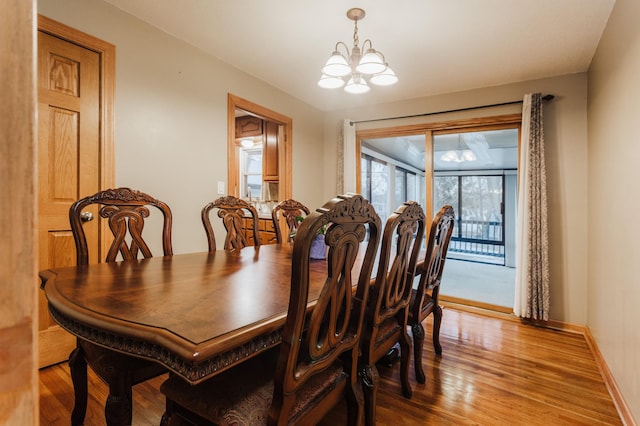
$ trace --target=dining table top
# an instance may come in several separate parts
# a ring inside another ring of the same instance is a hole
[[[51,269],[39,272],[52,317],[64,328],[79,337],[101,346],[139,357],[155,360],[194,384],[280,342],[289,302],[293,243],[282,243],[248,247],[238,251],[202,252],[144,259]],[[310,260],[309,305],[317,300],[326,276],[326,260]]]

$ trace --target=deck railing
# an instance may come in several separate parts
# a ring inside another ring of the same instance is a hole
[[[492,221],[466,220],[456,219],[456,226],[453,232],[449,247],[450,254],[461,253],[505,258],[505,251],[503,227],[502,222]]]

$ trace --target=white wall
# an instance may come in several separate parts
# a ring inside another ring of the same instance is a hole
[[[640,3],[636,0],[617,0],[589,71],[588,121],[589,140],[588,245],[588,325],[635,418],[640,422],[640,370],[638,366],[640,359],[640,281],[638,272],[640,264],[640,229],[638,225],[640,212],[640,199],[638,192],[640,177],[640,147],[638,133],[638,117],[640,113],[640,15]]]
[[[322,115],[318,110],[156,29],[110,5],[98,0],[38,0],[38,13],[116,45],[115,154],[115,180],[117,186],[128,186],[144,191],[169,204],[174,215],[173,240],[175,253],[207,250],[207,246],[200,218],[200,209],[208,202],[216,198],[216,182],[227,180],[227,93],[231,93],[289,117],[293,118],[293,197],[315,209],[326,201],[319,190],[313,190],[323,178]],[[223,234],[222,226],[216,222],[216,234]],[[152,241],[153,246],[159,246],[159,241]]]
[[[586,270],[587,217],[585,213],[587,205],[587,165],[586,74],[583,73],[444,95],[409,100],[400,102],[332,112],[325,115],[325,198],[335,193],[335,167],[341,119],[348,118],[357,121],[378,118],[403,116],[521,100],[525,93],[536,92],[555,95],[555,100],[544,104],[545,131],[550,227],[551,319],[582,325],[587,323],[586,305],[587,301]],[[389,127],[424,122],[434,122],[521,112],[521,105],[511,106],[429,116],[427,117],[357,124],[357,129]]]

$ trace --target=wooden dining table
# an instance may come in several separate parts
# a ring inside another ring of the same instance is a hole
[[[79,338],[101,347],[139,358],[156,361],[191,384],[196,384],[280,343],[282,330],[287,314],[291,281],[292,242],[249,247],[238,251],[204,252],[45,270],[40,275],[51,315],[62,327]],[[317,300],[326,276],[327,265],[325,260],[310,260],[309,305]]]

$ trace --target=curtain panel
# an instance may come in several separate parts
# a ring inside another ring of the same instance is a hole
[[[548,251],[548,231],[546,177],[543,122],[542,94],[526,94],[523,101],[522,131],[519,162],[520,176],[518,187],[518,214],[517,221],[516,278],[514,313],[523,318],[549,320],[549,274]]]

